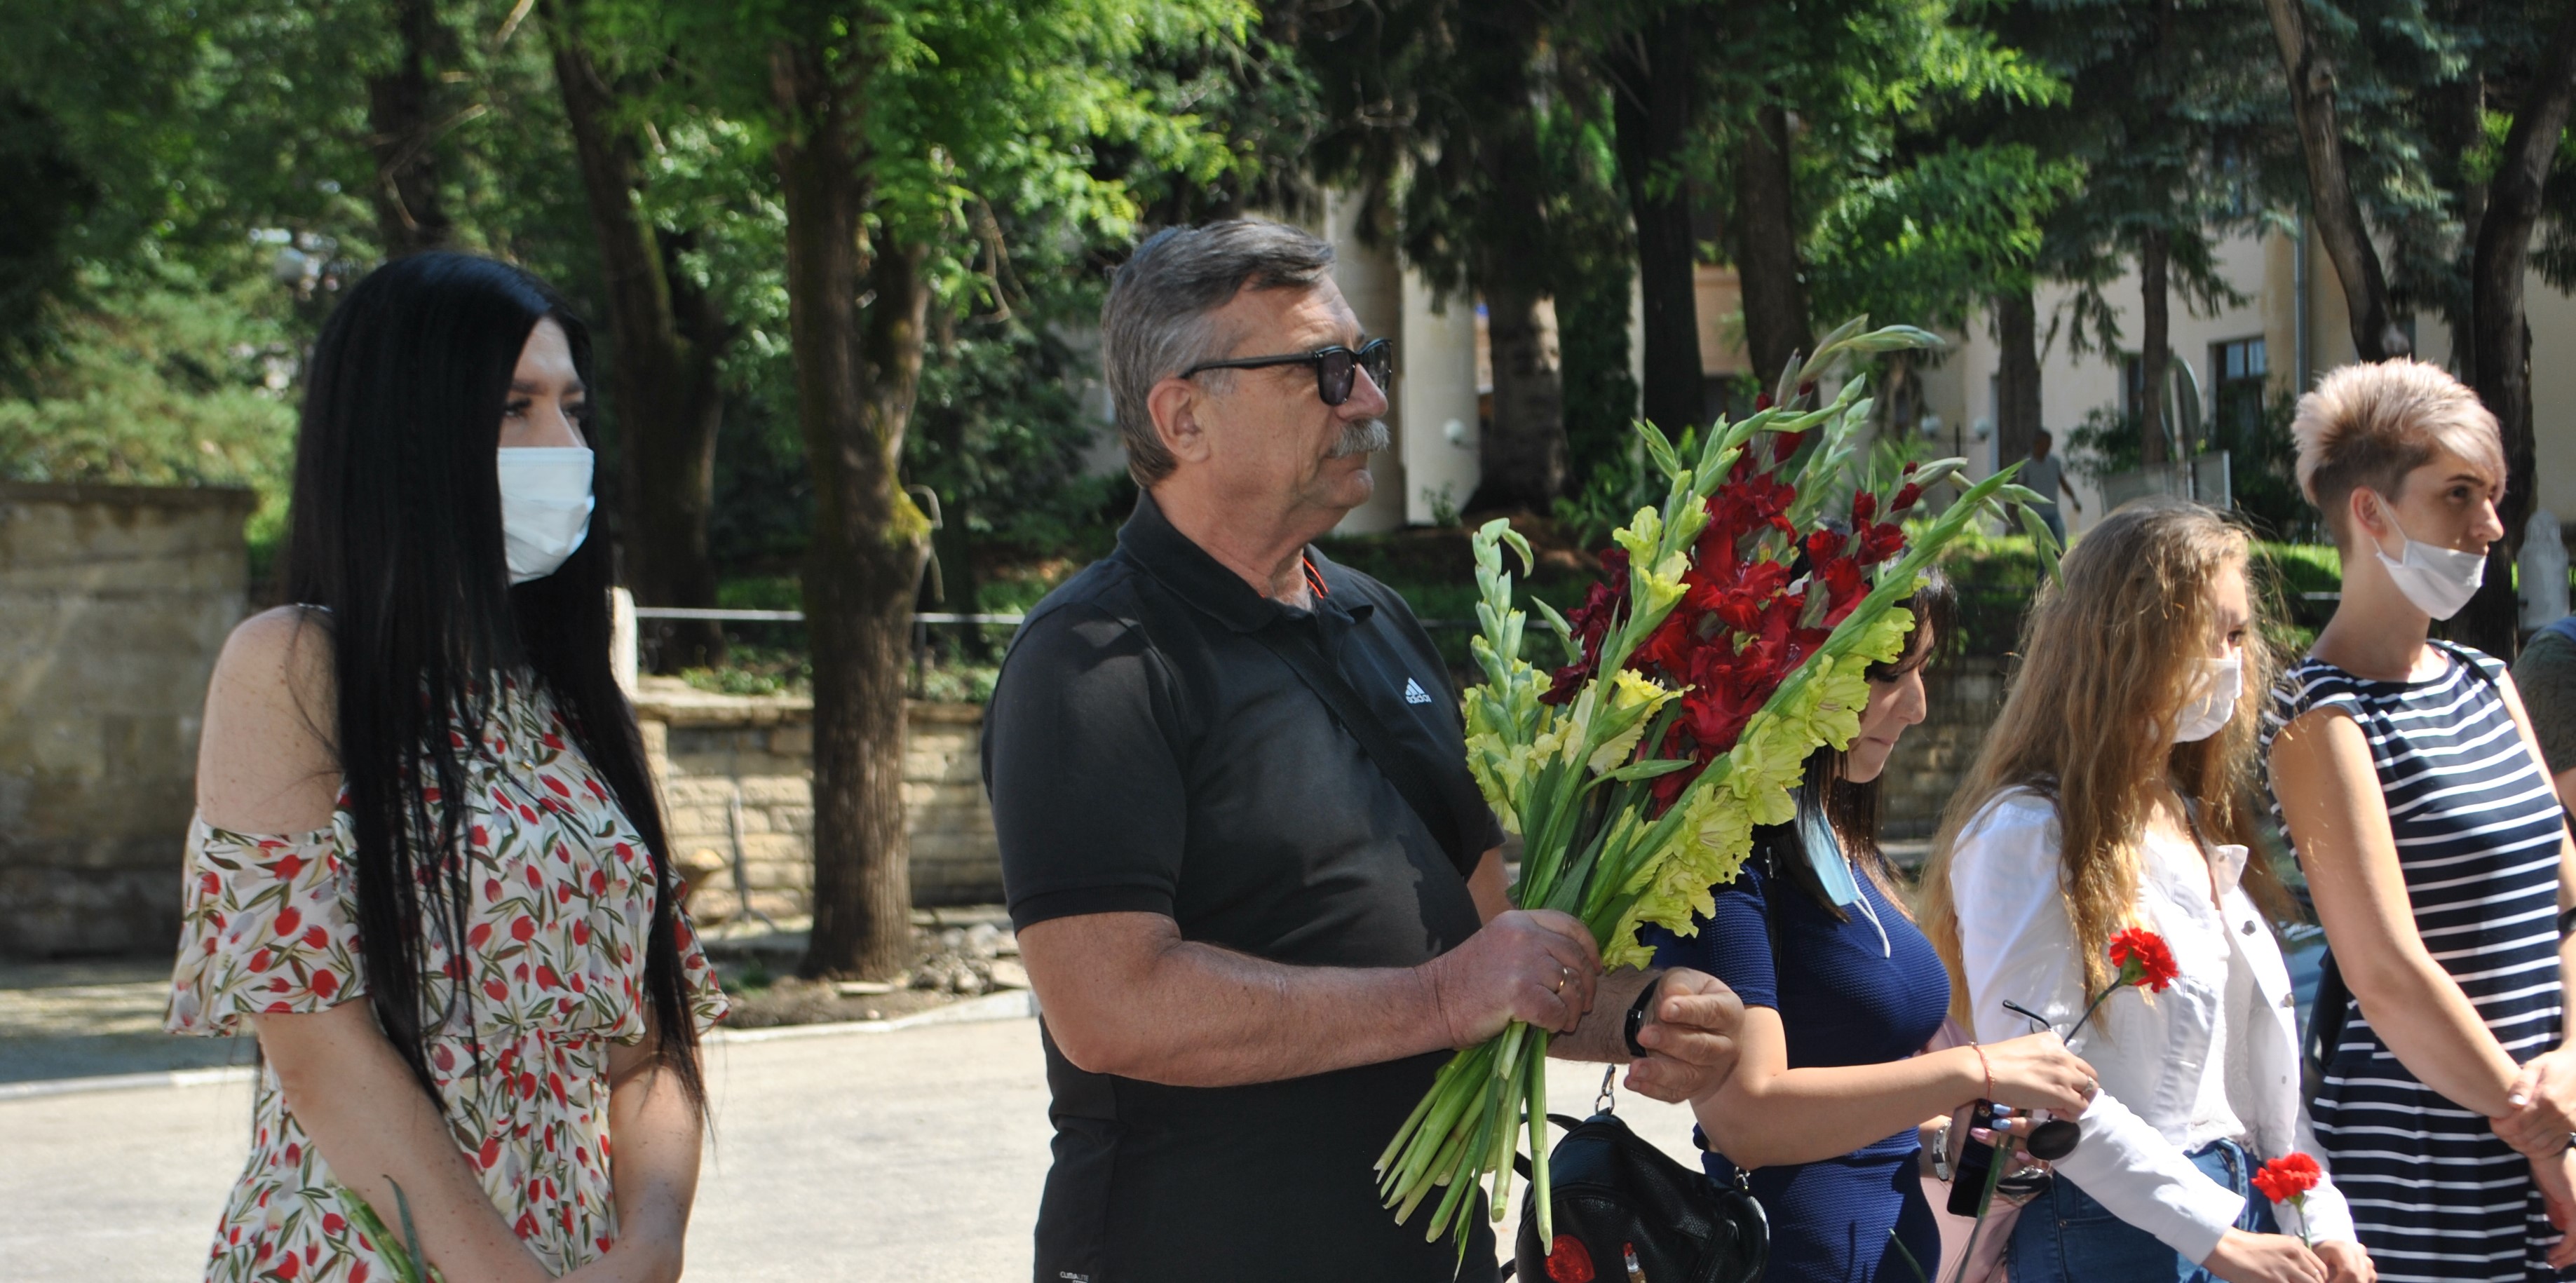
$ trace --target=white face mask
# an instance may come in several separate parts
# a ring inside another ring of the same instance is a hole
[[[2402,594],[2409,602],[2435,620],[2447,620],[2461,610],[2482,586],[2486,560],[2483,554],[2438,547],[2414,540],[2397,521],[2392,509],[2380,500],[2381,513],[2405,540],[2402,560],[2374,547],[2378,559]]]
[[[527,447],[498,449],[498,474],[507,564],[513,586],[554,573],[584,541],[595,502],[593,493],[594,453],[585,447]]]
[[[2196,742],[2214,735],[2232,719],[2243,692],[2243,662],[2241,652],[2221,658],[2203,660],[2203,692],[2183,710],[2174,738],[2176,743]]]

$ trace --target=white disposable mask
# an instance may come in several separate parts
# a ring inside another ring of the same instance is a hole
[[[498,449],[498,477],[507,564],[513,586],[552,574],[583,544],[595,503],[593,490],[594,454],[586,447],[524,447]]]
[[[2465,606],[2482,585],[2486,561],[2485,555],[2424,544],[2408,536],[2390,508],[2382,501],[2381,512],[2404,539],[2403,559],[2390,557],[2384,550],[2373,549],[2399,591],[2416,607],[2435,620],[2447,620]]]
[[[2197,742],[2214,735],[2232,719],[2243,692],[2243,665],[2241,652],[2221,658],[2203,660],[2203,686],[2201,694],[2184,709],[2174,738],[2177,743]]]

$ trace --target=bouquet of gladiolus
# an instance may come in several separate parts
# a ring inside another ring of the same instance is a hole
[[[1806,761],[1820,746],[1848,747],[1868,696],[1866,669],[1901,655],[1914,620],[1902,606],[1940,551],[1981,515],[2039,499],[2001,473],[1968,487],[1940,517],[1910,531],[1898,524],[1929,488],[1956,476],[1963,460],[1870,469],[1858,438],[1872,410],[1856,377],[1822,408],[1801,408],[1844,357],[1937,346],[1934,335],[1906,326],[1863,333],[1858,319],[1839,328],[1746,419],[1675,441],[1640,423],[1645,455],[1669,484],[1662,506],[1641,508],[1600,558],[1607,577],[1569,617],[1536,603],[1567,652],[1566,664],[1546,674],[1521,658],[1526,615],[1514,605],[1503,545],[1532,565],[1528,543],[1498,519],[1475,535],[1481,631],[1470,646],[1486,680],[1464,693],[1468,764],[1503,824],[1525,842],[1514,903],[1572,913],[1591,929],[1609,966],[1652,961],[1636,931],[1651,923],[1688,936],[1749,853],[1754,826],[1791,821]],[[1501,1219],[1522,1124],[1534,1135],[1530,1183],[1543,1241],[1553,1241],[1544,1127],[1546,1031],[1515,1023],[1491,1041],[1456,1053],[1378,1161],[1382,1196],[1403,1222],[1440,1189],[1426,1238],[1454,1226],[1463,1252],[1468,1191],[1492,1179],[1490,1215]],[[2025,507],[2023,517],[2054,569],[2054,546]]]

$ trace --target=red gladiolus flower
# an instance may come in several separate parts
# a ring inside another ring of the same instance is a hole
[[[2153,992],[2163,992],[2178,977],[2178,966],[2167,943],[2158,934],[2141,928],[2130,928],[2113,935],[2108,947],[2109,959],[2118,970],[2116,983],[2141,985]]]
[[[1855,494],[1852,505],[1851,522],[1855,529],[1869,524],[1875,518],[1877,499],[1873,493],[1864,490]]]
[[[1922,486],[1908,481],[1898,490],[1891,503],[1891,513],[1901,513],[1908,510],[1918,502],[1923,492]]]

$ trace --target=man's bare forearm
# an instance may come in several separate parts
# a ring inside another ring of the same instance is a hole
[[[1646,984],[1662,972],[1625,968],[1605,974],[1598,983],[1596,1001],[1572,1034],[1554,1036],[1549,1043],[1549,1056],[1560,1059],[1599,1064],[1627,1064],[1634,1059],[1625,1043],[1624,1028],[1625,1016]]]
[[[1037,941],[1032,977],[1058,1046],[1079,1068],[1172,1085],[1211,1087],[1280,1080],[1404,1058],[1449,1046],[1434,984],[1419,969],[1302,967],[1275,963],[1172,935],[1134,949],[1078,918],[1042,924],[1022,933],[1024,953]],[[1072,935],[1067,952],[1089,956],[1088,968],[1110,972],[1081,985],[1060,983],[1065,968],[1045,965],[1056,943],[1049,935]]]

